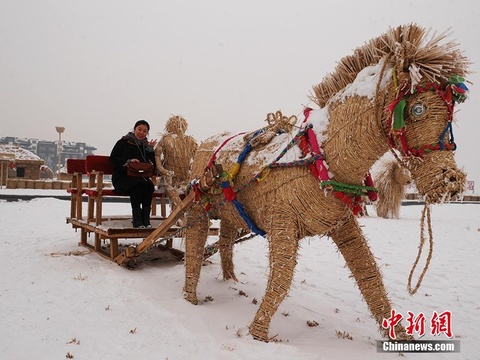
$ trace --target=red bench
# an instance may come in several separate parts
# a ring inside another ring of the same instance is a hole
[[[112,175],[113,170],[109,156],[95,155],[87,155],[85,161],[85,170],[88,176],[88,187],[83,190],[88,197],[88,206],[87,219],[95,219],[96,226],[102,223],[102,206],[104,197],[109,196],[120,196],[127,197],[130,195],[126,194],[120,193],[111,187],[105,187],[104,178],[105,175]],[[164,189],[158,189],[154,191],[152,198],[152,216],[156,216],[157,203],[156,199],[160,197],[161,203],[161,216],[166,218],[166,206],[165,193]],[[156,179],[154,176],[152,180],[155,185]]]

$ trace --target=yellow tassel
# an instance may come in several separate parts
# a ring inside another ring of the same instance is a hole
[[[257,177],[257,182],[263,181],[268,175],[270,172],[270,168],[266,167],[264,167],[259,173],[260,176]]]
[[[393,82],[395,90],[396,92],[398,89],[398,82],[397,78],[396,67],[394,67],[392,71]]]
[[[231,172],[230,173],[231,179],[234,179],[237,175],[240,169],[240,163],[235,163],[232,168]]]

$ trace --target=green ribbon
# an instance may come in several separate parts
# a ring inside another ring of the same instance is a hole
[[[395,105],[393,115],[393,119],[392,128],[394,132],[400,132],[405,129],[404,111],[406,104],[406,100],[402,99]]]

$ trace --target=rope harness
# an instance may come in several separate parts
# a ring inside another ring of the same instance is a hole
[[[225,171],[222,167],[215,164],[216,156],[222,147],[223,147],[232,139],[245,133],[237,134],[227,139],[217,148],[205,169],[204,174],[210,174],[215,180],[203,187],[201,185],[201,181],[195,180],[189,185],[195,192],[197,201],[203,200],[204,204],[204,208],[207,213],[212,210],[212,204],[209,197],[210,194],[219,194],[218,188],[223,192],[225,201],[232,203],[249,228],[251,232],[264,237],[267,234],[255,224],[248,215],[243,206],[237,198],[236,194],[255,183],[262,181],[267,177],[272,168],[281,167],[306,166],[315,162],[321,156],[315,156],[285,163],[278,162],[287,152],[291,148],[298,143],[299,139],[303,136],[305,130],[300,131],[277,157],[274,161],[265,166],[248,182],[235,191],[232,187],[242,164],[253,148],[252,141],[259,135],[263,133],[266,129],[260,129],[254,133],[241,152],[238,157],[230,172]]]
[[[332,180],[333,176],[329,173],[328,168],[323,151],[319,146],[316,135],[313,130],[310,123],[306,128],[299,143],[301,149],[304,156],[310,153],[314,156],[318,157],[310,167],[310,170],[313,176],[320,181],[320,187],[325,190],[331,190],[336,198],[342,201],[351,211],[355,216],[359,216],[363,215],[363,203],[362,196],[367,196],[371,202],[377,200],[377,191],[373,184],[373,180],[370,173],[367,173],[364,179],[364,185],[352,185],[339,182]],[[312,109],[307,107],[304,111],[305,118],[304,123],[307,121]]]

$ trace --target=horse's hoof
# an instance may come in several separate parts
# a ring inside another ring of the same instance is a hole
[[[235,275],[225,274],[224,277],[224,281],[228,281],[231,280],[236,283],[238,282],[238,280]]]
[[[198,304],[198,300],[196,296],[197,295],[192,294],[188,294],[188,293],[184,295],[184,297],[186,300],[194,305],[196,305]]]
[[[386,338],[392,341],[411,341],[415,340],[414,336],[409,334],[407,334],[406,329],[402,326],[397,326],[395,329],[395,339],[391,338],[389,333],[387,330],[383,329],[382,335]]]
[[[256,340],[265,342],[269,342],[269,340],[267,332],[266,332],[256,329],[252,326],[249,328],[249,332],[252,337]]]

